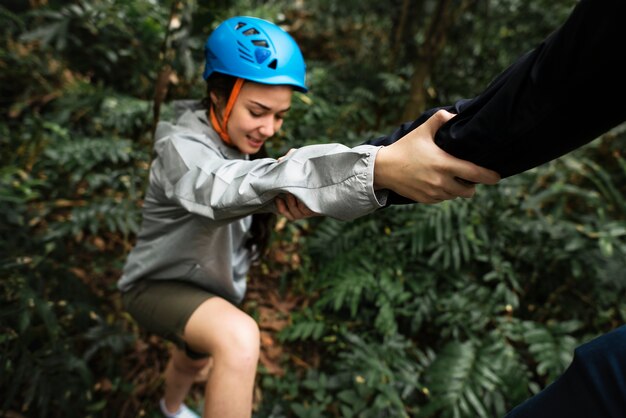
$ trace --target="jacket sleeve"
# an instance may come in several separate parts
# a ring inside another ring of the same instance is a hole
[[[589,142],[626,120],[626,81],[623,55],[615,51],[623,51],[624,33],[623,19],[626,14],[626,2],[622,0],[581,0],[575,7],[566,22],[533,50],[523,56],[496,78],[486,90],[462,108],[458,115],[437,131],[435,142],[448,153],[494,170],[506,177],[522,172],[554,159]]]
[[[338,144],[313,145],[300,148],[281,161],[268,158],[249,161],[241,159],[224,159],[219,150],[209,146],[199,138],[190,133],[172,135],[161,138],[156,145],[157,155],[151,171],[151,181],[157,182],[167,198],[189,211],[214,220],[231,220],[259,212],[275,211],[274,199],[284,193],[292,194],[315,212],[342,220],[349,220],[371,213],[385,204],[386,192],[375,193],[373,187],[374,163],[379,147],[366,145],[351,148]]]

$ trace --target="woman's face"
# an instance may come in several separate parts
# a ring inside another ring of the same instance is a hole
[[[292,88],[287,86],[276,86],[260,84],[252,82],[245,82],[233,107],[228,122],[227,131],[233,143],[242,153],[249,154],[257,153],[266,140],[274,135],[282,125],[284,116],[291,106]]]

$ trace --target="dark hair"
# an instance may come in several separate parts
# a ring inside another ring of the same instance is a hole
[[[271,232],[276,222],[276,215],[272,213],[258,213],[253,215],[250,231],[250,235],[244,244],[246,248],[252,252],[254,259],[261,257],[267,252],[270,242]],[[236,78],[231,76],[215,72],[207,79],[207,90],[206,97],[202,100],[202,104],[207,113],[212,105],[211,100],[211,92],[218,96],[222,103],[226,103],[235,84]],[[264,144],[257,153],[250,155],[251,160],[269,157]],[[219,115],[218,109],[213,110]]]
[[[222,101],[225,105],[236,81],[236,77],[216,72],[213,72],[206,81],[207,89],[206,97],[202,101],[202,106],[208,111],[212,105],[210,94],[215,93]],[[220,112],[216,112],[217,115]]]

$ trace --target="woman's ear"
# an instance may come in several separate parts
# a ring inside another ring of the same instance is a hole
[[[219,120],[223,119],[222,118],[223,113],[225,105],[225,102],[222,97],[214,92],[210,92],[209,97],[210,97],[211,107],[212,107],[214,112],[218,119]]]
[[[217,111],[222,109],[223,105],[221,98],[218,95],[213,92],[210,92],[210,99],[211,103]]]

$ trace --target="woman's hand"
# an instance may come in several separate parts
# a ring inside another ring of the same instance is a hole
[[[486,169],[467,161],[456,158],[442,150],[435,144],[433,139],[438,129],[455,115],[444,110],[440,110],[425,122],[396,142],[379,150],[376,158],[374,172],[374,189],[389,189],[401,195],[421,203],[436,203],[458,197],[470,198],[475,194],[475,183],[490,184],[496,184],[500,179],[499,173]]]
[[[275,199],[276,206],[279,213],[291,221],[312,217],[317,216],[321,215],[312,211],[299,200],[289,193]]]

